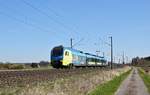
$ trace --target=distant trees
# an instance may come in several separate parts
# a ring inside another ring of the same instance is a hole
[[[45,67],[49,67],[47,66],[51,64],[47,61],[41,61],[38,63],[32,63],[31,66],[33,68]]]
[[[150,56],[146,57],[145,56],[144,60],[150,61]]]
[[[38,63],[32,63],[31,66],[33,68],[39,68],[40,67]]]
[[[141,58],[137,57],[136,57],[132,59],[132,65],[133,65],[136,66],[134,65],[139,66],[150,66],[150,57]]]
[[[137,65],[139,62],[140,58],[138,57],[134,58],[132,60],[132,65]]]
[[[0,65],[0,69],[24,69],[25,67],[25,65],[23,64],[17,64],[7,63],[3,63],[1,64]]]
[[[40,61],[39,64],[41,66],[46,66],[50,65],[50,62],[46,61]]]
[[[42,61],[35,63],[36,62],[30,63],[15,63],[7,62],[3,63],[5,62],[0,62],[0,69],[22,69],[31,68],[35,68],[46,67],[50,66],[50,62],[46,61]]]

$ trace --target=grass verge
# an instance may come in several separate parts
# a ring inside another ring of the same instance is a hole
[[[148,89],[149,93],[150,91],[150,75],[148,73],[144,73],[146,72],[142,69],[139,69],[139,73],[145,84]]]
[[[131,70],[130,68],[130,70],[126,72],[119,76],[116,76],[114,79],[107,82],[98,86],[97,88],[87,95],[114,95],[114,94],[120,85],[123,80],[130,74]]]

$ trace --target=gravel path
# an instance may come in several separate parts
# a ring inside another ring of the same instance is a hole
[[[124,80],[122,84],[118,90],[115,95],[150,95],[147,90],[147,89],[138,73],[138,72],[137,68],[134,68],[129,76]]]

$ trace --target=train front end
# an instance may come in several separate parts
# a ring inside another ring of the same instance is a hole
[[[63,46],[57,46],[59,47],[54,47],[51,52],[51,65],[55,68],[61,68],[63,65]]]

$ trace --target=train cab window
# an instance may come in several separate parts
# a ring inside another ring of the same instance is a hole
[[[67,50],[65,53],[65,56],[69,56],[69,52]]]
[[[61,47],[55,47],[52,51],[51,53],[53,57],[54,55],[55,57],[58,56],[62,56],[63,52],[63,48]]]

